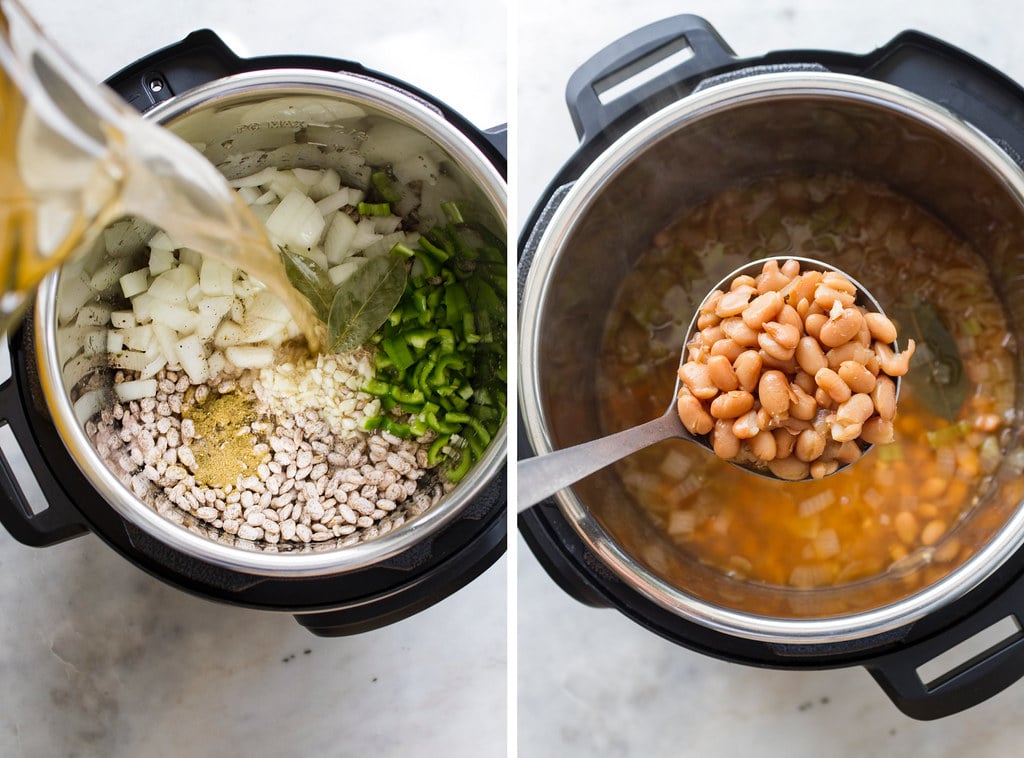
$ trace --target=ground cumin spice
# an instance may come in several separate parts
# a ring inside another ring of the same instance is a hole
[[[254,474],[262,461],[255,451],[257,440],[250,427],[258,418],[254,397],[236,390],[225,394],[212,393],[204,402],[187,406],[182,409],[183,418],[191,419],[195,428],[195,438],[190,445],[195,459],[194,475],[197,482],[213,487],[236,487],[239,475],[248,476]]]

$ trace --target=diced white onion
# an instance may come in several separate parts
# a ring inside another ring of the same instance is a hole
[[[316,206],[319,212],[324,216],[346,206],[355,206],[364,199],[365,193],[357,189],[349,187],[344,187],[316,202]]]
[[[172,249],[167,249],[160,247],[151,247],[149,262],[149,273],[155,276],[163,273],[171,269],[177,262]]]
[[[308,196],[297,190],[291,190],[283,199],[267,220],[266,225],[268,233],[286,244],[301,250],[317,245],[325,224],[323,217],[319,212],[315,204]]]
[[[366,260],[362,258],[350,258],[337,265],[328,270],[328,274],[333,284],[337,286],[351,276],[353,272],[361,266]]]
[[[108,392],[105,388],[98,388],[86,392],[73,403],[73,411],[76,418],[80,424],[83,424],[98,413],[105,407],[110,405],[107,398]]]
[[[154,323],[152,326],[153,335],[163,357],[169,360],[174,359],[176,355],[175,350],[175,344],[179,341],[180,337],[176,331],[164,324],[158,323]]]
[[[240,198],[248,205],[253,204],[261,195],[260,190],[256,187],[242,187],[237,190],[237,192]]]
[[[309,188],[309,195],[313,200],[318,201],[338,191],[341,187],[341,181],[339,173],[330,167],[324,171],[320,180]]]
[[[351,254],[351,245],[357,232],[357,224],[344,212],[339,211],[334,213],[324,239],[324,250],[329,264],[338,264]]]
[[[291,320],[291,316],[286,306],[274,295],[267,290],[256,294],[245,310],[247,318],[262,318],[281,323],[285,323]]]
[[[293,192],[297,192],[304,197],[306,196],[306,187],[289,171],[279,171],[274,177],[266,186],[266,188],[282,199]]]
[[[168,251],[174,251],[181,247],[181,245],[172,240],[166,232],[162,231],[158,231],[147,243],[151,250],[158,249]]]
[[[308,188],[316,184],[321,180],[323,173],[321,170],[296,167],[291,170],[291,172],[297,180]]]
[[[126,402],[156,395],[158,382],[154,379],[141,379],[139,380],[130,381],[119,383],[114,386],[114,391],[116,395],[122,402]]]
[[[198,337],[192,335],[178,342],[175,346],[178,362],[194,384],[204,383],[209,377],[208,364],[205,349]]]
[[[211,296],[229,296],[233,294],[233,271],[230,267],[212,259],[207,258],[203,262],[200,271],[200,286],[204,295]]]
[[[119,280],[123,293],[126,298],[132,298],[146,291],[148,286],[149,271],[147,267],[124,275]]]
[[[130,350],[143,351],[147,350],[154,339],[153,329],[150,324],[122,329],[120,333],[124,345]]]
[[[190,333],[194,330],[197,320],[197,314],[185,306],[176,305],[157,299],[152,299],[150,310],[151,319],[155,322],[169,327],[180,333]]]
[[[133,351],[124,351],[109,355],[112,367],[123,369],[129,371],[135,371],[140,372],[145,369],[151,359],[145,353]]]
[[[265,368],[274,364],[274,351],[271,347],[248,346],[233,346],[227,348],[224,353],[226,360],[238,368],[247,369]]]
[[[372,218],[367,218],[357,222],[357,230],[350,247],[356,251],[362,251],[375,242],[381,239],[383,235],[379,234],[374,231],[374,222]]]
[[[115,330],[111,330],[107,332],[106,339],[106,352],[113,353],[121,351],[124,346],[123,340],[119,332]]]
[[[270,182],[279,171],[276,167],[271,166],[264,169],[251,175],[234,179],[229,182],[233,188],[254,187],[266,184]]]

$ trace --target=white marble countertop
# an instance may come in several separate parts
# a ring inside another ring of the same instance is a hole
[[[201,600],[167,586],[128,563],[92,535],[39,551],[20,545],[0,529],[0,588],[5,606],[0,622],[0,755],[15,758],[139,758],[223,756],[502,756],[506,745],[506,559],[502,559],[462,591],[414,617],[376,632],[340,639],[315,639],[287,616],[240,609]],[[206,2],[24,0],[45,29],[97,80],[201,27],[213,28],[240,56],[304,53],[346,58],[404,80],[438,97],[482,128],[507,121],[505,3],[458,0],[436,5],[397,0],[385,4],[256,1]]]
[[[518,562],[518,754],[532,758],[591,756],[785,756],[789,758],[828,756],[999,756],[1019,754],[1024,730],[1024,684],[1019,683],[979,707],[937,722],[919,723],[900,714],[864,670],[859,668],[807,673],[754,669],[705,657],[662,640],[615,611],[592,609],[574,602],[551,581],[520,538]],[[659,18],[690,12],[709,20],[741,58],[774,50],[810,48],[868,52],[910,27],[954,43],[1024,83],[1024,50],[1019,43],[1024,9],[1009,0],[968,3],[906,1],[816,2],[812,0],[692,0],[684,4],[667,0],[566,0],[558,3],[520,2],[518,71],[519,181],[516,190],[522,219],[578,144],[564,102],[564,87],[575,68],[612,40]]]

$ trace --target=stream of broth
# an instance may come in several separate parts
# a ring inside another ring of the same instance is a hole
[[[308,301],[290,284],[282,262],[260,223],[203,156],[164,129],[138,116],[94,85],[83,84],[81,76],[68,71],[18,4],[0,5],[0,274],[0,332],[8,331],[23,314],[42,278],[85,248],[111,223],[129,215],[142,218],[168,233],[178,243],[212,257],[257,279],[284,302],[313,350],[318,349],[323,331]]]

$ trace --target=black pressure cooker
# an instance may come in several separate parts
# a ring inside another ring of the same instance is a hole
[[[42,285],[35,310],[0,348],[0,520],[15,538],[30,546],[45,546],[92,531],[137,566],[174,586],[206,598],[258,609],[291,613],[314,634],[333,637],[364,632],[401,620],[447,597],[481,574],[502,555],[506,542],[506,486],[504,433],[498,435],[466,479],[425,513],[385,536],[348,547],[327,543],[318,549],[268,552],[210,532],[191,531],[160,516],[111,476],[83,434],[62,378],[68,345],[59,345],[54,322],[62,300],[58,273]],[[125,68],[107,81],[114,91],[148,118],[196,126],[208,114],[242,113],[239,123],[220,124],[229,135],[210,135],[222,153],[244,131],[247,155],[219,155],[219,159],[263,160],[278,147],[305,149],[298,137],[309,124],[303,104],[356,104],[435,144],[492,205],[493,212],[505,222],[506,128],[482,132],[440,101],[406,83],[349,61],[309,56],[237,57],[212,31],[202,30]],[[313,107],[307,112],[330,113],[331,107]],[[321,134],[331,132],[328,124],[319,126]]]
[[[526,221],[519,243],[519,456],[526,457],[600,437],[595,372],[607,309],[630,266],[654,235],[685,208],[747,179],[789,171],[850,172],[901,189],[983,250],[1014,335],[1023,322],[1021,237],[1024,226],[1024,89],[978,59],[924,34],[907,31],[868,55],[821,51],[778,51],[756,58],[739,58],[705,20],[685,14],[649,25],[618,40],[583,64],[568,82],[567,103],[581,145],[552,181]],[[950,715],[989,698],[1024,675],[1024,512],[1019,468],[1001,466],[987,498],[962,519],[957,534],[976,548],[971,558],[946,575],[892,601],[873,601],[863,585],[807,591],[757,586],[702,565],[656,534],[611,467],[519,514],[519,532],[552,579],[574,598],[590,606],[613,608],[673,643],[719,658],[755,666],[810,670],[858,665],[866,667],[900,710],[917,719]],[[683,62],[609,101],[611,88],[685,47],[693,53]],[[911,161],[918,145],[942,145],[943,161]],[[964,642],[976,647],[951,665],[938,657]],[[1019,417],[1003,455],[1015,454],[1022,446]],[[1017,398],[1024,369],[1016,351]],[[1006,244],[992,245],[996,228]],[[881,577],[866,584],[906,580]]]

